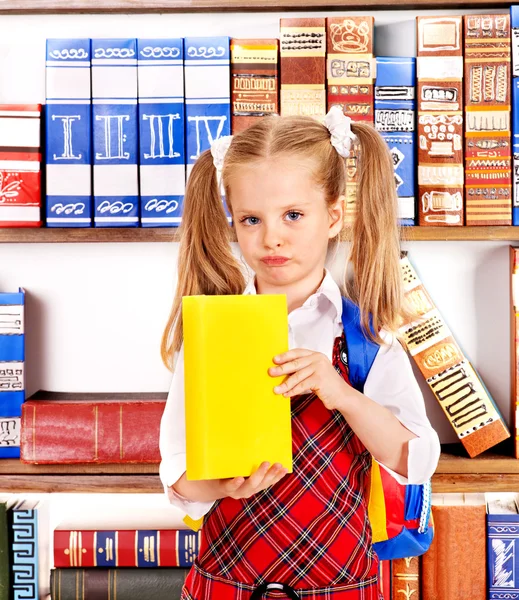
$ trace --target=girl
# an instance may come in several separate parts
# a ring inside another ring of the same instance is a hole
[[[181,600],[257,600],[261,597],[348,600],[376,600],[378,560],[373,550],[365,496],[372,456],[401,483],[423,483],[433,475],[440,454],[439,441],[426,416],[423,399],[405,352],[393,335],[404,311],[399,262],[399,240],[393,167],[386,143],[370,125],[350,122],[339,108],[331,109],[323,124],[306,117],[265,118],[231,139],[218,140],[194,165],[186,191],[176,296],[162,343],[162,359],[171,368],[174,354],[179,353],[161,426],[161,477],[170,501],[195,519],[205,515],[200,553],[186,581]],[[275,392],[291,397],[294,467],[289,476],[281,465],[264,463],[250,477],[211,481],[186,480],[181,298],[186,294],[285,294],[288,300],[290,351],[274,358],[269,374],[288,376]],[[349,385],[343,328],[341,290],[324,267],[330,241],[337,240],[343,226],[346,174],[345,159],[355,136],[360,150],[357,204],[351,245],[352,282],[344,281],[344,291],[359,305],[366,334],[381,345],[361,394]],[[248,284],[230,247],[230,230],[222,203],[217,175],[219,171],[241,254],[256,276]]]

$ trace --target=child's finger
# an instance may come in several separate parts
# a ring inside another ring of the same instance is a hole
[[[312,382],[311,377],[307,377],[306,379],[295,385],[291,389],[284,393],[285,396],[297,396],[301,394],[307,393],[315,388],[315,383]]]
[[[265,489],[269,487],[275,483],[282,474],[284,469],[280,463],[275,463],[269,470],[266,474],[261,483],[260,489]]]
[[[278,365],[283,364],[294,359],[298,357],[302,357],[312,355],[313,353],[312,351],[304,349],[293,349],[288,351],[277,356],[273,357],[273,362]]]
[[[293,395],[297,394],[292,393],[295,387],[303,383],[312,375],[314,371],[313,366],[308,366],[298,371],[289,377],[281,384],[275,387],[274,388],[274,392],[278,394]],[[308,386],[302,389],[310,389]]]
[[[279,376],[290,373],[296,372],[309,365],[313,362],[313,358],[312,354],[307,356],[299,357],[283,364],[278,366],[269,368],[269,374],[272,376]]]

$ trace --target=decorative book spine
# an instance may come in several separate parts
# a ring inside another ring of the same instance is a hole
[[[46,51],[46,110],[45,114],[46,132],[46,224],[49,227],[92,227],[92,183],[91,118],[91,39],[48,39]]]
[[[377,76],[375,86],[375,126],[387,142],[392,156],[395,170],[395,177],[398,197],[399,219],[401,225],[415,225],[416,218],[415,191],[416,148],[415,143],[416,134],[415,125],[415,80],[416,62],[415,58],[377,57]]]
[[[39,599],[38,580],[38,533],[37,510],[33,509],[14,509],[8,511],[8,516],[10,527],[11,565],[11,586],[14,599],[35,600]]]
[[[488,571],[488,600],[500,600],[506,598],[514,599],[519,597],[519,514],[487,514],[487,549]]]
[[[418,34],[417,72],[418,84],[418,187],[419,191],[418,200],[419,225],[424,226],[464,225],[463,194],[463,97],[462,16],[446,17],[437,16],[432,17],[417,17]]]
[[[519,248],[510,247],[511,297],[511,394],[513,405],[513,413],[515,457],[519,459]]]
[[[7,503],[0,501],[0,600],[10,600],[10,571],[9,548],[9,530],[7,514]]]
[[[408,351],[414,360],[468,453],[472,457],[508,438],[510,434],[492,398],[472,366],[464,355],[435,305],[406,256],[401,259],[401,264],[405,295],[407,302],[416,315],[416,320],[404,322],[400,330]]]
[[[325,19],[313,18],[281,18],[280,26],[281,95],[280,99],[282,116],[296,115],[313,117],[319,120],[323,119],[326,113],[325,67],[326,43]]]
[[[373,45],[374,17],[328,17],[326,21],[327,37],[327,94],[328,108],[338,104],[343,110],[344,114],[355,120],[373,123],[374,115],[373,83],[376,75],[376,62],[373,56]]]
[[[512,56],[512,105],[514,109],[512,113],[513,154],[513,196],[512,223],[514,226],[519,225],[519,112],[516,107],[519,107],[519,6],[511,6],[511,34]]]
[[[134,530],[100,531],[85,530],[81,531],[54,530],[54,566],[62,568],[77,567],[190,567],[199,553],[201,533],[185,530]]]
[[[277,39],[231,39],[232,117],[232,133],[237,134],[256,122],[261,117],[279,113],[278,88],[278,55],[279,51]]]
[[[185,86],[187,176],[189,176],[193,165],[202,152],[209,149],[212,142],[216,139],[230,134],[230,50],[228,37],[205,37],[201,38],[184,38],[185,56],[184,66]]]
[[[161,416],[165,405],[164,401],[78,402],[29,400],[22,405],[21,461],[27,463],[51,464],[56,463],[160,463],[160,456],[158,440]],[[74,430],[74,436],[69,435]]]
[[[392,597],[396,600],[419,600],[420,594],[419,567],[419,557],[410,557],[408,558],[396,559],[392,561]]]
[[[511,174],[510,69],[511,64],[510,25],[509,15],[465,15],[465,197],[466,225],[512,225]]]
[[[138,86],[140,170],[140,210],[142,227],[175,226],[180,224],[185,189],[184,108],[183,39],[137,39],[138,59]]]
[[[139,221],[138,164],[137,72],[136,39],[92,39],[92,80],[94,176],[94,226],[99,227],[138,227]]]
[[[41,213],[41,104],[33,105],[0,105],[0,227],[38,227],[42,226]]]
[[[21,287],[18,293],[0,293],[0,458],[18,458],[20,454],[21,416],[23,403],[25,399],[25,379],[24,372],[25,350],[25,321],[24,316],[25,292]]]

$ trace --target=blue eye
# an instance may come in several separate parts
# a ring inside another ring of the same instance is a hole
[[[245,224],[246,225],[256,225],[260,222],[259,218],[251,216],[252,217],[247,217],[243,218],[240,222]]]
[[[303,216],[301,212],[295,211],[289,211],[287,214],[288,220],[294,222],[300,220],[301,217]]]

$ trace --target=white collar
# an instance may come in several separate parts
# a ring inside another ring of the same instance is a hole
[[[341,292],[339,287],[331,275],[328,269],[325,269],[325,275],[321,284],[317,291],[313,294],[304,302],[303,307],[312,307],[317,305],[320,297],[324,297],[336,308],[336,317],[337,321],[341,321],[343,308]],[[245,295],[254,295],[258,293],[255,287],[255,279],[253,275],[247,285],[243,293]]]

